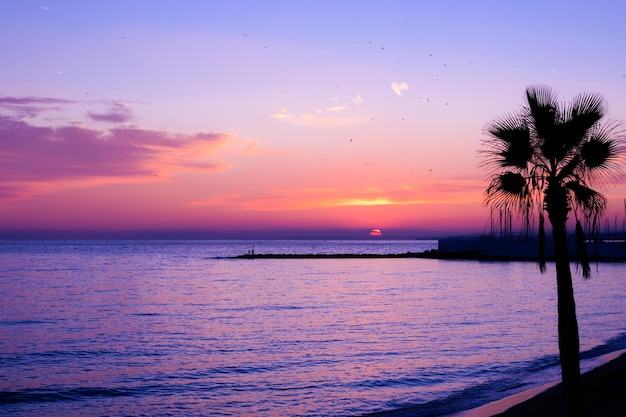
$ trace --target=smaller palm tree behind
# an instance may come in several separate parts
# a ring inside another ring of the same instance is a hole
[[[589,278],[590,270],[584,247],[584,234],[581,219],[591,233],[597,227],[599,218],[606,206],[606,200],[596,187],[616,182],[621,178],[624,152],[624,136],[616,122],[604,122],[607,109],[605,101],[600,95],[589,93],[580,94],[570,103],[560,103],[554,91],[548,86],[529,86],[526,91],[526,102],[520,111],[497,118],[486,124],[485,131],[489,138],[483,141],[483,165],[489,177],[489,183],[485,195],[485,201],[492,209],[508,212],[512,210],[520,214],[524,223],[532,222],[537,212],[539,225],[539,264],[541,272],[545,272],[544,244],[544,212],[548,216],[552,229],[558,298],[558,336],[564,398],[564,411],[566,416],[583,415],[579,359],[579,336],[567,243],[567,226],[570,215],[574,215],[579,260],[582,264],[583,277]]]

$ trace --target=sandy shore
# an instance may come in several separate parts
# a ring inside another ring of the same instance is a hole
[[[621,351],[606,363],[588,372],[583,375],[583,398],[586,415],[590,417],[600,416],[605,417],[626,417],[626,353]],[[560,384],[552,383],[490,403],[475,409],[453,414],[448,417],[554,417],[563,416]]]

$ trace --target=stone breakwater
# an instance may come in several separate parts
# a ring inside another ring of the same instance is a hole
[[[428,250],[430,251],[418,252],[410,252],[395,254],[271,254],[249,253],[232,257],[229,259],[313,259],[317,258],[332,259],[339,259],[344,258],[348,259],[353,258],[434,258],[432,259],[439,258],[441,254],[436,250]]]

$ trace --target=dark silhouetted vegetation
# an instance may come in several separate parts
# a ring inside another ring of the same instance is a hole
[[[520,111],[496,118],[486,125],[485,130],[489,138],[484,141],[483,163],[490,180],[484,199],[492,209],[519,213],[523,223],[537,221],[539,225],[540,242],[544,242],[544,213],[546,213],[552,229],[558,298],[558,332],[565,416],[578,416],[583,413],[580,370],[579,337],[571,270],[567,244],[567,225],[573,221],[577,238],[578,256],[583,276],[587,279],[590,275],[589,263],[584,251],[585,236],[597,232],[599,217],[606,208],[606,199],[596,188],[601,185],[617,181],[621,176],[623,159],[623,133],[618,130],[618,123],[606,121],[607,105],[602,96],[592,93],[583,93],[574,98],[571,103],[559,103],[554,91],[548,86],[531,86],[526,89],[526,101]],[[545,272],[545,259],[542,255],[543,247],[539,244],[539,264],[541,272]]]

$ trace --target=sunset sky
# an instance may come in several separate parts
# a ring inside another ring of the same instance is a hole
[[[489,211],[482,203],[486,180],[478,154],[486,122],[520,108],[527,85],[550,84],[565,102],[582,92],[598,92],[607,99],[611,119],[626,121],[626,6],[620,1],[296,1],[37,1],[25,0],[0,2],[0,208],[0,235],[11,236],[17,231],[116,232],[181,232],[209,237],[281,236],[368,237],[371,229],[380,229],[383,237],[417,237],[484,231],[488,224]],[[604,190],[609,200],[609,219],[624,219],[625,182]]]

